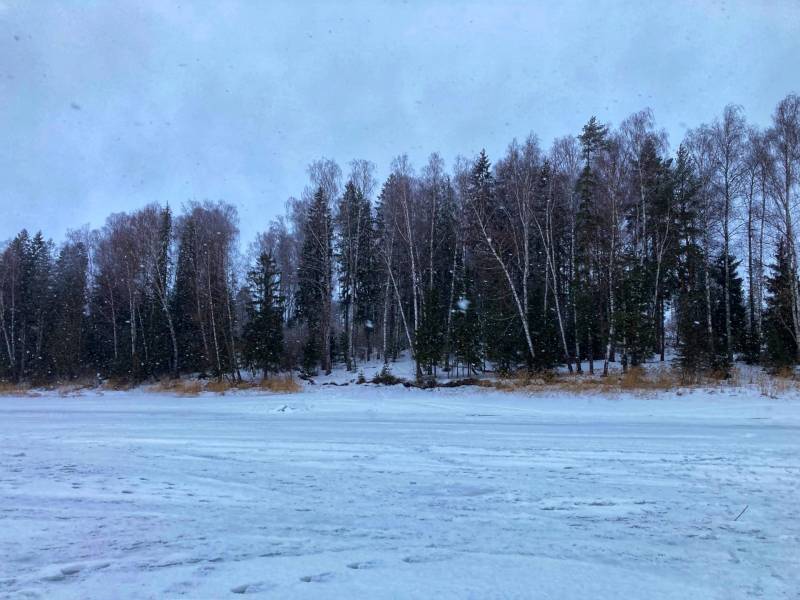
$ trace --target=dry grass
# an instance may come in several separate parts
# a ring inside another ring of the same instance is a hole
[[[757,374],[754,382],[758,389],[761,395],[772,398],[776,398],[791,392],[800,391],[800,380],[796,374],[790,369],[784,369],[774,373],[767,373],[762,371]]]
[[[800,374],[788,369],[775,373],[755,369],[742,371],[733,369],[731,374],[713,373],[702,375],[688,375],[668,365],[647,368],[631,367],[625,372],[613,372],[608,376],[557,372],[553,371],[531,374],[524,373],[492,379],[467,379],[441,384],[437,387],[452,387],[468,385],[511,392],[568,392],[574,394],[603,394],[624,392],[638,394],[698,388],[731,388],[744,387],[757,390],[763,396],[775,398],[791,393],[800,393]],[[139,389],[157,393],[169,393],[179,396],[194,397],[206,392],[222,395],[235,390],[251,390],[279,394],[302,392],[302,386],[291,373],[246,381],[182,379],[165,378]],[[120,379],[110,379],[98,386],[96,380],[90,378],[32,388],[31,384],[0,381],[0,396],[40,396],[42,391],[55,392],[62,397],[82,395],[85,390],[108,390],[121,391],[137,389],[140,384]]]
[[[205,390],[213,393],[224,394],[229,391],[234,390],[262,390],[274,393],[292,393],[300,391],[301,387],[295,380],[292,375],[281,375],[249,381],[234,381],[225,379],[210,381],[205,385]]]
[[[295,393],[301,391],[302,387],[294,378],[291,374],[287,375],[277,376],[270,378],[266,378],[256,383],[255,387],[275,393]]]
[[[237,390],[261,390],[276,393],[294,393],[300,391],[301,387],[291,375],[282,375],[255,381],[236,381],[225,379],[204,381],[192,379],[177,379],[165,378],[148,387],[148,391],[166,393],[171,393],[181,396],[196,396],[203,392],[208,392],[221,395]]]
[[[754,370],[755,375],[734,368],[730,373],[715,372],[699,375],[689,375],[668,365],[646,369],[639,367],[631,367],[625,373],[615,372],[604,378],[598,373],[591,375],[587,374],[549,373],[531,375],[527,374],[503,378],[485,383],[496,389],[507,391],[523,391],[534,392],[561,391],[577,394],[612,393],[627,392],[637,394],[647,394],[662,391],[676,391],[701,388],[705,389],[755,387],[762,395],[774,398],[790,393],[800,392],[800,375],[790,370],[774,373]]]
[[[110,378],[102,383],[101,388],[112,391],[125,391],[130,390],[135,388],[137,384],[127,379],[122,379]]]
[[[224,379],[218,379],[216,380],[210,380],[206,382],[204,390],[213,393],[222,395],[231,390],[240,386],[235,382]]]
[[[623,392],[643,393],[674,390],[687,385],[678,372],[667,366],[661,368],[646,370],[641,367],[631,367],[625,373],[615,372],[604,378],[599,372],[592,375],[586,373],[576,374],[549,372],[519,377],[504,378],[494,382],[494,388],[507,391],[564,391],[576,394],[585,394]]]
[[[16,383],[5,381],[0,381],[0,395],[27,396],[39,396],[44,392],[56,392],[60,397],[81,396],[84,390],[97,388],[97,382],[90,378],[87,379],[78,379],[67,382],[61,382],[49,383],[42,385],[33,385],[29,383]]]
[[[95,379],[77,380],[65,383],[53,383],[34,388],[29,384],[0,381],[0,396],[39,396],[42,391],[54,392],[63,397],[82,395],[87,390],[110,391],[123,391],[142,389],[148,392],[173,394],[178,396],[193,397],[205,392],[209,392],[222,395],[230,391],[239,390],[258,390],[271,393],[295,393],[301,391],[302,387],[291,374],[275,376],[259,380],[246,381],[218,380],[176,379],[165,377],[153,383],[139,387],[141,384],[122,379],[110,379],[99,385]]]
[[[0,396],[31,396],[36,395],[31,389],[29,384],[0,381]]]
[[[682,385],[681,379],[677,372],[671,368],[665,367],[654,369],[650,372],[645,371],[642,367],[632,367],[619,377],[619,384],[621,389],[625,390],[636,391],[657,390],[659,391],[676,389]]]
[[[203,391],[203,386],[201,382],[197,380],[176,379],[168,378],[160,379],[156,384],[148,387],[148,391],[161,392],[166,392],[175,394],[181,396],[196,396]]]

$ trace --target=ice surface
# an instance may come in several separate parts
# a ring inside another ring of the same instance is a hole
[[[800,398],[767,399],[743,390],[638,396],[521,395],[471,388],[429,390],[316,384],[295,395],[235,394],[187,398],[132,392],[0,399],[0,597],[19,598],[536,598],[797,598],[800,578]]]

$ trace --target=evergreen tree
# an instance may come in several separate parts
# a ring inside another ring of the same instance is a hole
[[[623,368],[628,365],[637,366],[646,360],[652,353],[654,341],[653,336],[654,331],[652,322],[650,286],[651,271],[646,264],[640,263],[638,259],[628,252],[623,260],[625,268],[618,284],[619,290],[620,305],[616,315],[619,338],[623,340]]]
[[[429,376],[435,376],[435,370],[441,360],[444,349],[444,326],[446,319],[440,300],[438,288],[434,287],[426,290],[424,294],[422,316],[415,340],[415,356],[417,361]]]
[[[674,239],[672,211],[674,179],[670,161],[661,160],[653,135],[647,135],[642,145],[637,162],[639,188],[638,201],[630,204],[627,217],[630,242],[628,249],[626,277],[631,296],[627,303],[628,311],[628,352],[631,364],[636,365],[649,358],[655,352],[660,350],[660,330],[662,315],[661,305],[665,299],[663,282],[667,278],[673,262],[667,252],[670,242]]]
[[[677,343],[677,361],[684,374],[692,377],[703,371],[711,368],[712,359],[711,350],[712,346],[705,327],[706,311],[704,268],[705,260],[702,242],[702,220],[700,215],[701,207],[698,191],[699,187],[686,148],[682,145],[679,150],[674,173],[674,196],[676,211],[676,256],[675,277],[677,284],[675,304]]]
[[[19,238],[19,250],[21,254],[21,274],[19,299],[20,313],[18,335],[18,361],[17,380],[46,378],[47,374],[47,366],[44,354],[45,338],[49,333],[50,316],[49,312],[50,300],[52,257],[51,252],[52,244],[46,241],[40,231],[30,239],[25,231]]]
[[[463,264],[463,257],[458,266],[458,271],[456,288],[457,292],[454,299],[454,305],[450,307],[452,315],[452,344],[456,362],[456,366],[461,365],[467,369],[467,374],[473,373],[480,369],[482,364],[481,331],[478,313],[479,306],[475,294],[472,274]],[[500,359],[502,366],[510,367],[509,361]],[[504,354],[498,351],[499,356]]]
[[[200,317],[200,303],[198,285],[199,274],[196,259],[196,248],[197,240],[195,222],[191,219],[186,219],[181,226],[178,245],[177,267],[171,303],[171,310],[175,320],[175,329],[179,353],[178,363],[184,372],[206,372],[209,358],[205,346]]]
[[[170,276],[172,269],[170,248],[172,243],[172,214],[168,206],[158,211],[159,228],[156,236],[153,240],[152,256],[148,257],[150,261],[147,286],[145,292],[144,311],[148,318],[147,329],[149,333],[148,371],[152,375],[158,376],[170,371],[174,377],[178,375],[180,361],[174,320],[170,298]]]
[[[599,333],[598,318],[595,301],[599,294],[597,271],[597,243],[600,233],[598,227],[596,196],[598,184],[594,163],[598,153],[606,147],[608,128],[599,124],[594,115],[584,127],[579,138],[581,145],[584,165],[576,185],[579,201],[576,219],[576,261],[572,293],[577,315],[577,319],[575,335],[580,343],[584,345],[586,356],[590,362],[590,371],[593,371],[593,361]],[[581,356],[575,357],[580,362]]]
[[[716,260],[713,266],[713,286],[712,300],[713,304],[712,319],[716,334],[715,347],[720,349],[720,355],[717,359],[718,364],[723,370],[731,368],[726,349],[726,329],[725,286],[727,281],[730,287],[728,296],[729,300],[731,331],[731,349],[734,354],[744,351],[747,342],[746,337],[746,311],[744,303],[743,280],[738,274],[738,268],[741,262],[730,255],[726,261],[724,256],[720,255]],[[729,270],[728,278],[725,277],[725,267],[727,263]]]
[[[32,237],[24,229],[10,243],[2,255],[2,264],[0,298],[0,327],[4,344],[5,359],[1,372],[5,377],[18,381],[46,378],[49,374],[49,362],[46,356],[47,337],[53,335],[52,326],[52,243],[45,240],[40,232]]]
[[[298,317],[308,325],[308,336],[303,352],[304,367],[311,372],[319,361],[323,371],[328,374],[331,370],[331,330],[332,252],[331,217],[327,199],[321,186],[315,194],[309,207],[304,221],[303,244],[300,256],[298,271],[298,291],[297,295]]]
[[[337,230],[335,256],[338,266],[340,297],[345,322],[344,341],[342,345],[348,370],[353,369],[355,348],[356,324],[363,324],[367,318],[368,308],[365,303],[371,300],[372,293],[369,268],[372,264],[369,254],[373,244],[371,207],[369,201],[351,180],[347,182],[344,193],[339,203],[335,222]]]
[[[766,278],[767,298],[767,303],[764,319],[764,336],[766,344],[766,360],[768,365],[776,369],[792,366],[796,363],[798,340],[795,339],[792,316],[793,305],[791,291],[791,278],[796,276],[792,272],[785,240],[782,238],[779,242],[774,263],[770,266],[771,274]]]
[[[365,247],[360,276],[357,280],[357,297],[355,321],[363,325],[366,349],[366,359],[370,361],[376,341],[374,337],[380,324],[382,309],[381,305],[382,291],[382,276],[383,270],[378,245],[376,221],[371,216],[368,226],[368,233],[365,237]]]
[[[283,352],[283,299],[280,294],[280,275],[277,271],[271,254],[264,252],[258,257],[257,264],[248,272],[246,291],[246,311],[248,320],[244,327],[242,351],[246,366],[261,370],[265,375],[279,370]]]
[[[84,370],[86,330],[86,317],[88,252],[84,242],[67,242],[61,249],[54,268],[52,302],[49,312],[52,320],[47,340],[48,374],[57,379],[73,379],[81,375]]]

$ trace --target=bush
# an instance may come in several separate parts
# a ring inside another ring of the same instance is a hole
[[[384,364],[382,370],[372,379],[372,383],[383,385],[395,385],[403,383],[402,379],[397,377],[392,374],[388,364]]]

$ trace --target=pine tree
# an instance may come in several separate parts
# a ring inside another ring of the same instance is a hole
[[[88,252],[84,243],[79,241],[66,243],[61,249],[54,268],[52,302],[49,312],[51,316],[51,325],[47,340],[48,374],[57,379],[74,379],[84,372],[86,329],[86,317]]]
[[[20,243],[22,270],[20,297],[20,326],[18,332],[18,346],[19,350],[17,380],[46,378],[47,374],[47,367],[44,355],[45,336],[49,333],[49,307],[52,261],[52,244],[46,241],[40,231],[31,238],[24,236]]]
[[[479,241],[475,248],[484,256],[487,277],[480,282],[482,289],[489,285],[489,272],[493,271],[491,286],[485,297],[486,345],[486,355],[503,368],[513,369],[523,360],[530,371],[537,361],[535,342],[531,332],[530,313],[526,304],[528,280],[515,265],[515,239],[505,215],[501,192],[490,169],[490,164],[486,152],[482,150],[470,171],[466,187],[466,205],[472,221],[473,234]],[[491,322],[501,316],[501,322],[497,328]],[[511,320],[510,315],[515,315],[516,323]]]
[[[764,337],[766,344],[766,363],[773,368],[779,369],[795,365],[797,356],[798,342],[794,336],[793,319],[792,314],[793,306],[791,288],[791,278],[796,276],[792,272],[785,240],[782,238],[779,242],[774,263],[770,266],[771,274],[766,278],[767,298],[767,303],[764,319]]]
[[[626,253],[623,263],[625,265],[624,274],[620,279],[618,295],[621,299],[619,309],[615,317],[620,338],[624,340],[623,351],[623,368],[628,365],[637,366],[646,360],[652,353],[654,341],[653,336],[654,330],[651,315],[651,306],[650,283],[652,274],[647,264],[642,264],[632,253]]]
[[[724,370],[730,369],[731,363],[727,354],[726,313],[726,299],[728,303],[728,312],[731,328],[731,351],[735,354],[744,351],[747,342],[746,337],[746,311],[744,303],[743,280],[738,274],[738,269],[740,262],[730,255],[727,260],[721,254],[716,260],[713,266],[713,304],[712,319],[717,336],[715,340],[715,348],[720,348],[720,354],[717,360],[719,366]],[[725,267],[726,263],[730,272],[725,277]],[[726,281],[729,286],[728,295],[725,294]]]
[[[461,365],[467,370],[467,375],[480,369],[482,363],[481,332],[478,310],[478,304],[474,288],[473,274],[463,263],[463,256],[457,265],[457,279],[456,286],[457,292],[454,299],[454,304],[450,308],[452,315],[452,344],[456,362],[456,366]],[[508,360],[500,360],[501,364],[508,370],[511,366]],[[504,353],[498,351],[498,355]]]
[[[209,357],[200,315],[200,303],[198,285],[198,267],[195,257],[197,240],[195,222],[190,218],[184,220],[180,230],[178,248],[177,267],[171,303],[171,311],[174,316],[177,342],[179,350],[179,358],[178,363],[184,372],[205,372],[209,365]]]
[[[631,241],[628,259],[628,278],[633,296],[630,306],[629,354],[633,365],[639,364],[661,350],[661,328],[663,324],[663,303],[666,297],[664,282],[674,265],[668,250],[674,249],[673,187],[674,183],[670,160],[665,161],[660,157],[654,136],[648,134],[642,145],[637,164],[639,187],[639,200],[631,205],[628,215],[628,224]]]
[[[608,128],[599,124],[593,115],[584,127],[579,138],[581,145],[584,165],[576,185],[579,198],[578,211],[576,217],[576,262],[573,280],[573,300],[577,317],[575,334],[578,344],[584,344],[589,364],[590,372],[593,372],[593,361],[599,333],[598,321],[595,300],[598,296],[598,285],[596,269],[596,245],[599,234],[597,226],[596,197],[598,183],[593,161],[598,153],[606,147]],[[575,357],[580,362],[581,356]]]
[[[371,216],[368,225],[368,233],[365,237],[365,244],[363,260],[361,264],[361,274],[357,280],[357,297],[355,322],[363,324],[366,359],[370,361],[375,343],[374,337],[380,325],[382,310],[382,269],[377,237],[377,230],[375,218]]]
[[[264,252],[259,255],[256,265],[248,272],[246,291],[246,311],[248,319],[243,331],[243,357],[248,367],[261,370],[265,375],[280,369],[283,352],[283,299],[280,294],[280,275],[276,270],[275,263],[270,253]]]
[[[677,343],[677,361],[685,376],[693,377],[703,371],[710,369],[712,361],[711,351],[712,345],[705,328],[706,312],[706,301],[704,267],[706,261],[703,250],[702,237],[701,203],[698,193],[699,187],[686,148],[680,146],[673,176],[676,213],[676,258],[675,275],[677,286],[675,303]]]
[[[711,367],[711,359],[705,326],[705,293],[701,276],[702,262],[699,246],[693,244],[684,250],[685,254],[680,269],[682,278],[676,302],[677,356],[678,364],[685,375],[693,377]]]
[[[159,211],[159,228],[153,244],[148,284],[146,292],[145,310],[149,317],[149,330],[151,335],[150,350],[150,370],[153,375],[159,375],[170,372],[174,378],[178,376],[180,361],[175,322],[170,301],[170,275],[172,271],[171,249],[172,241],[172,213],[168,206]]]
[[[652,345],[651,351],[659,354],[661,359],[665,361],[666,347],[666,320],[667,310],[673,301],[677,286],[676,275],[678,248],[679,243],[676,200],[678,180],[676,176],[678,168],[674,159],[658,160],[657,182],[648,211],[648,233],[650,249],[647,260],[650,280],[646,290],[652,297],[648,298],[649,312],[648,323],[652,329],[647,333]]]
[[[335,256],[338,265],[340,297],[345,319],[344,342],[344,355],[348,370],[354,369],[355,351],[356,324],[364,324],[368,310],[365,302],[370,300],[371,293],[368,268],[371,264],[369,254],[373,243],[371,207],[369,201],[351,180],[345,185],[345,191],[339,203],[335,222],[337,231]],[[362,292],[368,295],[362,298]]]
[[[304,222],[303,246],[301,250],[298,272],[298,292],[297,297],[298,317],[308,325],[308,337],[303,351],[304,365],[307,370],[314,370],[318,361],[326,374],[331,372],[331,338],[332,252],[331,217],[327,199],[321,186],[315,194],[306,214]]]
[[[441,360],[444,349],[444,327],[446,319],[440,300],[438,288],[434,287],[426,290],[424,294],[422,316],[415,340],[415,358],[428,376],[435,376],[435,370]]]

